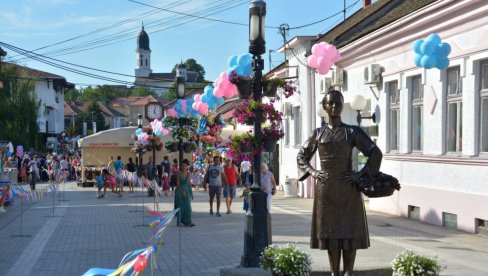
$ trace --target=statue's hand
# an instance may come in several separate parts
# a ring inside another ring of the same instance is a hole
[[[348,183],[356,183],[362,175],[362,173],[354,171],[353,172],[344,174],[343,179],[345,181]]]
[[[322,182],[326,181],[327,179],[328,181],[328,173],[320,171],[317,171],[314,177],[318,180]]]

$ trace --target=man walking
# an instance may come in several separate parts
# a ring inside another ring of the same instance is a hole
[[[249,178],[250,174],[251,164],[248,160],[244,160],[241,162],[240,169],[240,173],[243,187],[250,184],[250,180]]]
[[[223,195],[224,195],[226,201],[227,213],[227,214],[231,214],[232,212],[231,208],[234,197],[235,199],[236,193],[236,186],[238,179],[239,176],[237,166],[229,159],[227,159],[224,168],[224,172],[227,180],[227,184],[224,187]]]
[[[227,183],[227,179],[225,175],[224,170],[220,163],[220,156],[213,156],[213,164],[210,165],[207,170],[205,179],[205,183],[207,186],[209,193],[210,215],[213,215],[213,202],[216,195],[217,199],[217,209],[216,216],[221,217],[220,211],[222,188],[222,183]]]

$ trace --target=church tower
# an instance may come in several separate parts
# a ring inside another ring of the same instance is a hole
[[[151,61],[150,57],[151,51],[149,47],[149,38],[148,34],[144,30],[144,25],[138,36],[137,42],[136,57],[136,62],[135,77],[148,77],[152,73],[151,66]]]

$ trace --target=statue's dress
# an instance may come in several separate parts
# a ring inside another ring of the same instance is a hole
[[[317,150],[319,154],[321,170],[328,174],[328,179],[323,182],[318,181],[315,188],[311,233],[311,248],[318,248],[322,250],[352,250],[366,248],[370,246],[366,215],[361,193],[356,188],[354,184],[343,181],[344,174],[352,172],[352,153],[354,147],[358,148],[365,156],[369,157],[365,170],[373,174],[378,172],[380,167],[382,154],[373,142],[360,127],[343,124],[333,129],[326,126],[316,129],[304,144],[297,157],[300,181],[304,180],[310,175],[316,176],[319,171],[310,166],[310,161]]]

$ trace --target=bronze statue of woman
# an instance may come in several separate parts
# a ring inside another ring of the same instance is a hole
[[[357,189],[355,183],[361,176],[367,173],[374,175],[379,172],[382,156],[381,151],[361,128],[343,123],[341,117],[344,101],[341,91],[332,90],[322,99],[322,104],[328,115],[328,124],[315,130],[306,141],[298,154],[297,159],[299,175],[299,180],[303,181],[310,175],[317,180],[314,198],[310,247],[328,251],[329,262],[332,275],[339,276],[341,256],[343,260],[344,275],[352,275],[357,249],[367,249],[370,245],[366,215],[362,195]],[[354,146],[368,158],[366,165],[358,172],[352,171],[352,154]],[[310,161],[318,149],[321,170],[316,169],[311,166]]]

